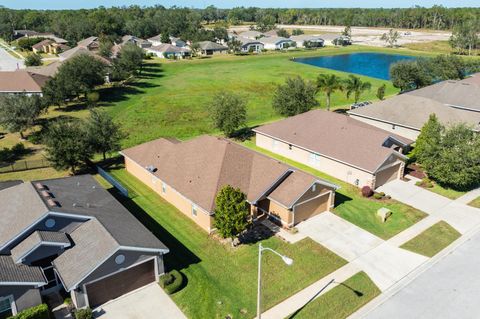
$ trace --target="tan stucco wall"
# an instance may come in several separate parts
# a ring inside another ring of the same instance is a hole
[[[280,220],[284,226],[289,226],[292,224],[293,220],[293,215],[292,211],[289,210],[283,206],[275,202],[268,199],[265,199],[260,202],[258,206],[265,210],[269,212],[271,216],[273,216]]]
[[[292,145],[291,151],[289,145],[278,140],[274,150],[273,145],[272,138],[256,133],[256,145],[272,152],[286,157],[319,170],[339,179],[354,185],[356,180],[359,180],[358,186],[361,187],[368,185],[369,186],[373,186],[373,182],[374,176],[369,173],[347,165],[322,156],[320,156],[320,160],[318,165],[309,162],[309,158],[310,152]]]
[[[181,212],[197,223],[200,227],[208,232],[211,232],[213,228],[213,216],[211,216],[201,208],[197,206],[197,216],[192,216],[192,202],[183,196],[167,184],[165,193],[162,192],[162,181],[145,169],[130,159],[125,157],[125,166],[127,171],[136,177],[162,197],[162,198],[173,205]]]
[[[295,206],[293,211],[294,223],[296,224],[306,219],[314,216],[323,212],[330,210],[331,195],[328,193],[300,204]]]
[[[415,141],[420,133],[419,131],[412,129],[396,125],[395,126],[391,124],[379,121],[366,118],[352,114],[349,114],[349,116],[365,123],[375,126],[379,128],[387,131]]]

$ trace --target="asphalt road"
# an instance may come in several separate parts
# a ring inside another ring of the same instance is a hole
[[[479,302],[480,292],[480,232],[438,262],[385,302],[364,317],[370,319],[398,319],[402,318],[442,319],[460,318],[465,319],[480,317],[480,306]]]
[[[23,68],[23,61],[14,57],[10,54],[1,46],[0,47],[0,71],[13,71],[17,69],[18,67]]]

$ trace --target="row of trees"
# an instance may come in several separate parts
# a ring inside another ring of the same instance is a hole
[[[390,75],[393,85],[403,91],[424,87],[439,81],[447,80],[462,79],[469,74],[480,70],[480,62],[475,60],[467,60],[451,55],[440,55],[433,58],[424,58],[413,60],[400,61],[394,64],[390,68]]]
[[[420,134],[416,141],[414,152],[416,160],[427,170],[428,176],[441,184],[457,190],[463,190],[478,186],[480,183],[480,135],[472,130],[472,128],[464,124],[458,124],[447,127],[440,123],[435,114],[432,114],[427,122],[422,129]]]

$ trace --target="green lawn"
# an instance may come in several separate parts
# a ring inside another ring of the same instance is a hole
[[[243,142],[243,145],[280,160],[290,165],[297,167],[318,177],[334,183],[341,187],[336,194],[335,208],[334,212],[341,217],[383,239],[387,239],[392,237],[428,215],[412,207],[394,200],[389,200],[379,201],[362,197],[359,189],[356,187],[310,167],[257,147],[254,139]],[[390,209],[393,213],[386,223],[382,223],[376,213],[382,206]]]
[[[443,187],[434,182],[433,183],[433,187],[429,188],[424,187],[424,189],[431,191],[440,195],[448,198],[454,200],[466,194],[466,191],[460,191],[449,188]],[[417,182],[416,185],[420,187],[421,182]]]
[[[459,232],[447,223],[443,221],[440,221],[401,246],[403,248],[411,251],[417,253],[424,255],[431,258],[461,236]]]
[[[312,318],[319,319],[323,318],[328,319],[341,319],[346,318],[374,298],[380,294],[380,290],[364,272],[359,272],[336,287],[307,304],[307,305],[288,317],[288,319],[310,319]]]
[[[189,318],[224,318],[229,314],[236,318],[252,318],[255,314],[256,304],[257,260],[257,244],[246,245],[236,249],[218,242],[172,206],[134,177],[121,168],[110,171],[124,186],[135,191],[136,196],[130,200],[122,199],[125,206],[153,232],[171,251],[165,258],[167,269],[179,269],[187,279],[187,286],[171,297]],[[293,266],[287,266],[275,255],[266,253],[264,257],[263,272],[264,283],[263,290],[263,310],[269,308],[342,266],[347,262],[309,238],[292,245],[274,237],[261,241],[264,245],[272,248],[294,259]]]
[[[480,208],[480,197],[477,198],[468,204],[469,205],[473,207]]]

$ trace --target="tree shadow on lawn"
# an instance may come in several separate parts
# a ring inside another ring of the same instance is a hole
[[[159,78],[164,76],[164,72],[161,68],[161,64],[159,63],[150,63],[148,64],[143,66],[141,73],[136,76],[137,78],[142,79],[146,79]]]
[[[193,264],[201,262],[201,259],[186,247],[154,219],[130,198],[127,198],[119,193],[114,187],[107,190],[121,203],[148,229],[163,243],[168,247],[170,251],[164,258],[166,268],[168,271],[175,269],[179,271],[188,267]]]
[[[144,91],[140,89],[140,86],[136,87],[134,83],[124,86],[117,86],[99,89],[98,92],[99,92],[101,101],[97,104],[100,106],[112,106],[114,103],[124,101],[129,99],[129,96],[136,95],[144,93]]]

